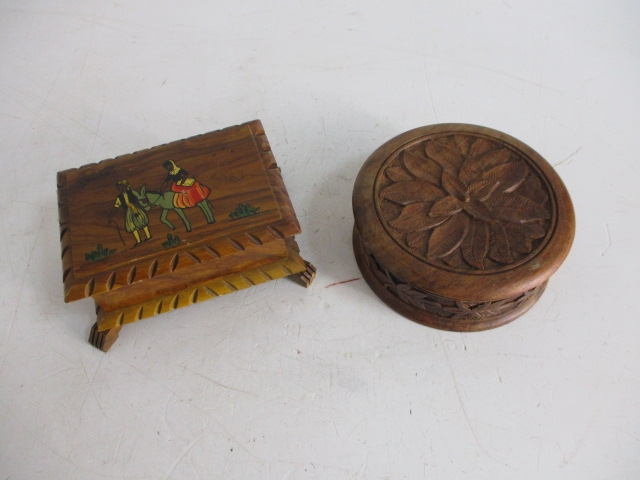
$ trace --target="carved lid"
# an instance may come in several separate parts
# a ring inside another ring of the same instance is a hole
[[[261,122],[256,120],[244,124],[174,142],[149,149],[58,173],[58,196],[65,292],[65,300],[70,301],[98,294],[167,274],[178,274],[197,264],[207,263],[214,269],[222,263],[229,264],[231,256],[250,250],[263,251],[272,242],[300,234],[300,228]]]
[[[462,124],[441,124],[418,128],[397,136],[377,149],[364,164],[356,180],[353,195],[355,222],[365,251],[374,257],[380,265],[416,288],[451,298],[482,301],[505,298],[538,286],[553,274],[569,252],[575,229],[573,208],[566,188],[553,168],[534,150],[511,136],[488,128]]]

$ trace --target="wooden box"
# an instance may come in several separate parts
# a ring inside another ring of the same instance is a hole
[[[437,328],[456,331],[477,331],[499,326],[513,320],[528,310],[543,292],[548,280],[567,256],[573,240],[575,228],[574,212],[568,192],[553,168],[536,152],[513,137],[491,129],[463,124],[441,124],[411,130],[387,142],[374,152],[360,170],[353,191],[354,226],[353,245],[359,267],[370,286],[381,299],[401,314],[420,323]]]
[[[300,233],[300,227],[261,123],[257,120],[245,124],[201,135],[74,169],[59,172],[57,178],[65,302],[92,297],[96,303],[97,319],[90,335],[90,343],[104,351],[109,349],[123,325],[277,278],[293,276],[308,286],[316,273],[313,266],[301,258],[294,236]]]

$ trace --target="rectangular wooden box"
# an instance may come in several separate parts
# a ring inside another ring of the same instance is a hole
[[[90,335],[90,343],[104,351],[110,348],[123,325],[270,280],[293,275],[308,286],[316,274],[313,266],[301,258],[294,236],[300,233],[300,227],[261,122],[257,120],[251,122],[58,173],[57,178],[65,302],[92,297],[96,303],[97,319]]]

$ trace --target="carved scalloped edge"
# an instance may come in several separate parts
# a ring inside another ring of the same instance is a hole
[[[258,248],[272,241],[291,237],[282,232],[288,225],[279,225],[281,229],[272,225],[250,232],[243,232],[233,236],[222,237],[212,242],[206,242],[199,245],[194,245],[191,250],[183,250],[152,258],[143,259],[133,264],[126,264],[119,268],[104,272],[88,277],[82,282],[76,282],[71,265],[71,248],[68,242],[68,235],[65,236],[65,245],[63,245],[63,280],[65,284],[65,301],[72,301],[102,293],[166,273],[170,273],[200,263],[213,262],[226,256]],[[147,272],[144,275],[138,273]],[[296,231],[290,233],[300,233]]]
[[[195,264],[211,262],[214,269],[216,261],[226,256],[260,248],[273,241],[293,237],[299,230],[292,230],[287,223],[280,224],[276,223],[259,229],[218,238],[210,242],[205,241],[194,245],[188,250],[183,250],[143,259],[135,263],[131,263],[88,277],[80,282],[74,277],[71,265],[71,248],[67,245],[63,246],[63,266],[65,274],[63,278],[65,287],[65,301],[69,302],[113,290],[143,280],[190,267]]]
[[[59,172],[57,176],[58,204],[65,298],[65,303],[89,297],[131,284],[137,281],[189,267],[194,264],[213,261],[224,256],[259,247],[274,240],[293,237],[301,232],[300,226],[263,127],[260,119],[168,143],[161,145]],[[129,263],[120,267],[81,279],[76,279],[73,269],[71,239],[67,205],[66,176],[69,172],[117,160],[121,158],[159,149],[169,145],[237,128],[244,126],[248,127],[253,137],[265,168],[275,198],[281,213],[281,219],[266,226],[252,230],[217,238],[211,241],[198,241],[188,250],[182,249],[177,252],[163,252],[152,258],[146,258],[134,263]]]
[[[255,121],[248,124],[252,132],[256,147],[260,154],[266,170],[277,168],[279,168],[271,149],[270,145],[263,127],[260,121]]]
[[[248,127],[254,136],[260,134],[265,135],[261,121],[256,119],[251,121],[200,134],[185,138],[168,142],[144,149],[137,150],[133,152],[106,159],[101,160],[97,162],[93,162],[77,167],[71,168],[58,172],[58,179],[61,175],[65,175],[69,172],[93,167],[118,160],[126,157],[150,153],[163,148],[186,141],[193,141],[208,135],[221,133],[244,126]]]
[[[70,228],[68,214],[67,200],[66,179],[64,172],[58,172],[57,177],[58,215],[60,232],[61,256],[63,271],[63,281],[65,285],[65,293],[66,295],[67,286],[73,283],[75,279],[72,266],[72,251],[70,233]]]
[[[123,325],[181,308],[206,300],[259,284],[307,271],[307,263],[294,251],[286,258],[265,266],[229,275],[204,282],[169,295],[155,298],[151,300],[113,311],[104,311],[100,306],[96,304],[97,318],[97,330],[102,331],[119,328]]]

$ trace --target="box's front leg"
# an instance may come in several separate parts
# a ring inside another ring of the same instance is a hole
[[[122,326],[117,326],[117,327],[101,331],[98,330],[98,324],[97,322],[92,326],[89,338],[89,342],[90,344],[104,352],[108,351],[109,349],[117,339]]]
[[[299,282],[303,284],[304,287],[309,287],[315,278],[316,274],[316,270],[315,266],[308,261],[304,260],[305,269],[295,275]]]
[[[316,276],[316,269],[314,265],[300,257],[300,249],[294,238],[290,238],[285,241],[291,258],[299,264],[303,268],[297,270],[295,274],[291,275],[301,283],[304,287],[309,287],[315,278]]]
[[[120,330],[122,329],[126,309],[111,309],[104,302],[108,295],[104,294],[93,298],[96,306],[96,321],[91,329],[89,339],[90,344],[104,352],[108,351],[118,338]]]

